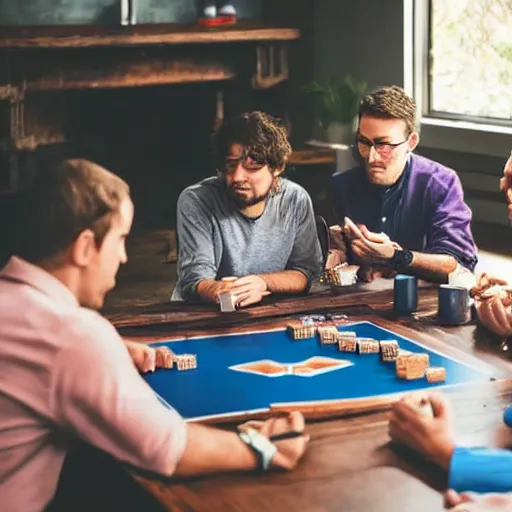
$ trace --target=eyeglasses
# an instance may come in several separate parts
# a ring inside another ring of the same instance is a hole
[[[381,157],[386,157],[390,156],[393,151],[398,147],[408,142],[409,141],[409,137],[405,140],[401,142],[397,143],[377,142],[372,142],[358,137],[356,140],[358,152],[364,157],[369,156],[372,146],[375,150]]]
[[[228,174],[232,174],[238,167],[241,164],[244,169],[250,172],[255,172],[263,168],[266,164],[266,162],[261,162],[254,159],[250,156],[239,158],[229,158],[224,161],[223,172]]]

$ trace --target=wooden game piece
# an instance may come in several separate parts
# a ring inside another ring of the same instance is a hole
[[[432,418],[433,416],[433,412],[431,404],[427,394],[421,392],[417,392],[406,395],[403,400],[412,408],[419,414]]]
[[[357,338],[357,333],[353,331],[339,331],[338,333],[338,337],[339,339],[344,338]]]
[[[298,339],[306,339],[315,337],[316,329],[315,325],[305,325],[301,322],[294,322],[288,324],[288,328],[291,334],[293,339],[297,340]]]
[[[426,369],[425,374],[428,382],[431,383],[438,383],[445,382],[446,378],[446,369],[443,367],[431,367]]]
[[[180,355],[175,355],[174,359],[176,363],[177,369],[180,371],[189,370],[197,368],[197,358],[195,354],[178,354]]]
[[[232,312],[236,311],[236,304],[234,298],[230,290],[226,290],[218,294],[221,312]]]
[[[354,336],[344,336],[342,337],[338,336],[338,347],[339,351],[348,352],[356,352],[357,350],[357,338]]]
[[[372,354],[379,353],[380,349],[379,343],[377,340],[370,338],[357,338],[357,343],[360,354]]]
[[[396,360],[396,373],[398,377],[408,380],[413,380],[423,378],[425,377],[425,372],[429,365],[429,358],[428,354],[422,353],[414,353],[407,355],[399,355]]]
[[[335,325],[323,325],[318,327],[318,333],[320,337],[321,344],[338,344],[338,331]]]
[[[357,271],[359,267],[352,265],[348,265],[345,263],[329,268],[325,270],[322,277],[322,282],[334,286],[338,287],[347,286],[353,285],[357,283]]]
[[[400,348],[398,342],[395,340],[381,340],[380,343],[381,360],[387,362],[394,361],[398,358]]]

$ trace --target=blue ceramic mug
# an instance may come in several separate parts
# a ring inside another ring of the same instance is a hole
[[[447,325],[459,325],[464,324],[470,321],[471,317],[470,299],[469,292],[466,288],[458,286],[444,284],[439,286],[438,297],[438,320],[440,324]]]
[[[395,278],[394,283],[394,310],[397,315],[408,315],[417,310],[418,304],[418,285],[416,277],[402,274],[398,274]]]

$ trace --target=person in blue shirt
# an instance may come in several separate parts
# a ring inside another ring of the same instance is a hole
[[[453,511],[512,511],[512,494],[478,496],[471,493],[507,493],[512,491],[512,452],[500,449],[466,448],[456,446],[453,434],[453,413],[448,399],[440,393],[435,392],[428,395],[433,414],[432,417],[421,414],[412,407],[409,397],[405,397],[393,406],[389,424],[389,435],[394,442],[405,445],[421,454],[448,472],[449,476],[449,490],[446,495],[447,502]],[[503,288],[504,281],[483,275],[476,286],[475,303],[480,322],[496,334],[505,336],[512,334],[512,302],[508,290]],[[509,217],[512,221],[512,155],[505,166],[504,175],[500,182],[500,187],[507,197]],[[512,406],[505,410],[504,421],[512,429]]]

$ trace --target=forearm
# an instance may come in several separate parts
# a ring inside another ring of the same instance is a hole
[[[235,433],[212,428],[197,424],[187,424],[187,443],[184,453],[176,467],[175,475],[182,476],[188,476],[213,473],[215,472],[248,471],[256,469],[259,463],[257,456]]]
[[[285,270],[280,272],[263,274],[258,275],[265,283],[267,287],[267,290],[273,293],[294,293],[301,292],[307,289],[308,285],[308,278],[302,272],[295,270]]]
[[[196,287],[197,293],[202,300],[209,302],[216,303],[218,294],[223,286],[221,281],[210,279],[206,279],[199,282]]]
[[[459,492],[465,491],[482,492],[510,492],[512,489],[512,453],[508,451],[500,449],[478,449],[456,448],[451,461],[449,479],[449,487]]]
[[[448,282],[448,275],[457,268],[457,262],[454,256],[442,254],[430,254],[417,252],[413,252],[413,258],[409,267],[414,274],[423,279],[434,282]]]

